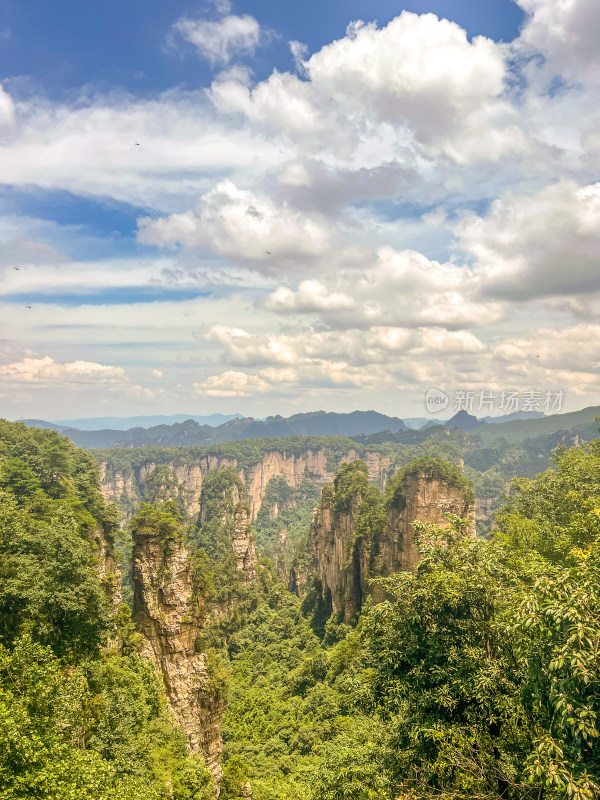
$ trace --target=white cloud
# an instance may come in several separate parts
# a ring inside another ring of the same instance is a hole
[[[0,377],[10,379],[15,382],[34,383],[43,383],[58,382],[68,384],[94,383],[103,384],[121,384],[126,381],[125,371],[120,367],[114,367],[80,360],[68,363],[58,363],[48,356],[40,358],[25,358],[21,361],[8,364],[0,365]]]
[[[228,371],[218,375],[210,376],[205,382],[193,384],[195,390],[198,394],[205,395],[209,397],[247,397],[259,393],[263,393],[269,390],[270,386],[268,382],[257,376],[235,371]]]
[[[214,64],[227,64],[236,56],[253,54],[261,39],[261,27],[255,18],[246,14],[242,16],[230,15],[216,21],[186,18],[181,18],[174,23],[173,28],[184,40],[195,46],[199,56]],[[221,4],[220,10],[226,10],[228,4]]]
[[[329,292],[328,288],[321,282],[317,280],[307,280],[300,283],[296,292],[286,287],[278,287],[266,300],[265,307],[269,310],[281,313],[291,312],[296,313],[305,313],[325,311],[337,311],[354,309],[356,305],[356,300],[348,295],[340,292]]]
[[[6,92],[0,83],[0,141],[11,132],[15,121],[15,109],[13,100],[9,93]]]
[[[295,335],[268,333],[250,333],[245,330],[215,324],[204,337],[208,342],[221,344],[225,349],[222,360],[231,364],[241,366],[283,365],[289,367],[321,366],[327,363],[343,363],[357,367],[389,363],[406,354],[425,355],[479,353],[486,351],[486,347],[473,333],[466,331],[448,331],[441,328],[424,328],[417,331],[404,328],[375,326],[368,330],[326,331],[305,330]]]
[[[494,349],[494,356],[500,363],[500,369],[522,385],[559,387],[564,391],[582,395],[588,392],[600,390],[600,324],[581,324],[561,330],[542,329],[503,341]]]
[[[304,214],[284,204],[278,206],[269,197],[238,188],[232,181],[227,180],[218,184],[200,199],[196,213],[188,212],[158,219],[142,218],[138,220],[138,239],[143,243],[164,247],[180,245],[189,248],[209,248],[212,252],[251,261],[261,261],[261,271],[275,271],[279,261],[297,258],[312,258],[323,254],[329,249],[330,235],[326,222],[313,215]]]
[[[554,295],[574,294],[600,289],[600,184],[581,186],[570,180],[564,180],[531,195],[511,195],[494,201],[486,217],[468,216],[457,227],[461,245],[477,259],[477,271],[481,273],[483,290],[488,296],[500,296],[518,300]]]
[[[217,12],[223,15],[229,14],[232,9],[232,5],[231,0],[211,0]]]
[[[380,325],[419,327],[424,326],[443,326],[449,328],[465,328],[486,325],[500,320],[504,313],[499,303],[478,300],[480,278],[469,267],[433,261],[414,251],[399,251],[383,246],[378,252],[375,265],[360,273],[350,270],[339,274],[332,288],[313,281],[303,283],[296,292],[286,287],[278,287],[265,301],[265,308],[277,313],[315,313],[331,327],[360,327]]]
[[[65,406],[66,394],[71,400],[76,394],[79,398],[78,402],[87,404],[95,401],[99,393],[103,396],[129,401],[155,400],[162,390],[155,391],[132,382],[130,378],[122,367],[105,365],[100,363],[80,360],[59,363],[50,357],[27,356],[18,361],[0,364],[0,395],[7,405],[11,404],[22,413],[28,404],[35,401],[36,394],[44,397],[44,414],[55,404],[58,409]]]
[[[600,27],[600,4],[595,0],[517,0],[518,4],[528,13],[529,17],[521,33],[520,41],[543,54],[547,60],[547,67],[552,74],[558,74],[569,80],[575,81],[584,79],[599,83],[600,53],[598,34]]]
[[[430,14],[420,15],[403,12],[380,30],[373,24],[355,23],[345,37],[326,46],[301,63],[309,80],[303,81],[291,74],[275,73],[253,89],[233,80],[214,82],[211,94],[214,104],[223,111],[244,113],[251,121],[267,124],[314,148],[327,147],[333,152],[355,149],[360,139],[387,136],[391,149],[409,145],[412,138],[429,156],[446,155],[461,163],[498,158],[504,153],[523,149],[525,141],[513,109],[502,99],[506,69],[502,48],[486,37],[476,37],[470,42],[461,26]]]
[[[71,106],[51,103],[41,97],[16,105],[17,122],[14,135],[4,142],[0,134],[0,173],[3,183],[19,187],[34,186],[48,190],[65,190],[80,196],[106,197],[143,207],[169,211],[186,208],[224,173],[234,175],[239,172],[248,181],[290,158],[290,150],[280,143],[265,139],[262,134],[218,119],[203,92],[182,92],[174,90],[151,100],[137,99],[116,93],[108,96],[85,96]]]

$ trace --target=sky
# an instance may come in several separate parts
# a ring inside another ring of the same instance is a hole
[[[600,4],[595,0],[355,0],[294,3],[254,0],[195,2],[152,0],[4,0],[0,7],[0,416],[49,419],[112,415],[240,413],[257,417],[317,410],[373,409],[400,417],[425,416],[427,391],[494,397],[494,414],[507,393],[539,398],[565,393],[564,411],[600,403]]]

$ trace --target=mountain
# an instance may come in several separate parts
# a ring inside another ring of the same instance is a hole
[[[108,429],[117,430],[127,430],[138,427],[145,428],[184,422],[190,419],[202,425],[207,425],[211,427],[217,427],[231,420],[243,417],[239,414],[227,415],[218,413],[202,416],[191,414],[159,415],[123,417],[94,417],[90,418],[53,420],[51,424],[62,427],[68,427],[84,431],[95,431]],[[27,425],[33,421],[27,420]],[[40,424],[35,427],[42,427]]]
[[[483,425],[475,432],[484,447],[488,447],[493,443],[502,438],[509,443],[520,443],[527,439],[568,431],[586,441],[598,437],[598,423],[594,420],[600,416],[600,406],[586,408],[576,412],[548,415],[534,419],[517,419],[496,424],[489,424]]]
[[[516,411],[511,413],[495,417],[489,416],[481,418],[482,421],[494,424],[516,420],[533,419],[543,418],[546,415],[540,411]]]
[[[439,419],[433,419],[429,417],[417,417],[415,418],[404,418],[404,422],[407,427],[414,430],[420,430],[429,425],[434,424],[444,424],[447,420]]]
[[[125,430],[118,429],[86,430],[40,420],[22,420],[29,427],[52,429],[56,430],[79,446],[87,449],[120,448],[138,448],[150,445],[170,447],[214,444],[247,439],[274,438],[309,435],[324,436],[353,436],[386,430],[392,433],[408,430],[403,420],[373,411],[357,411],[349,413],[331,413],[319,411],[293,415],[289,418],[273,416],[263,420],[236,417],[216,427],[189,419],[169,425],[161,424],[149,428],[135,427]]]
[[[227,438],[219,438],[214,441],[223,441],[253,438],[277,438],[303,435],[332,436],[336,435],[349,436],[373,433],[384,430],[395,432],[408,429],[401,419],[389,416],[373,411],[356,411],[349,413],[339,413],[318,411],[297,414],[287,418],[276,416],[268,417],[264,420],[255,420],[251,418],[229,422],[219,428],[219,436],[226,434]]]
[[[486,424],[484,420],[480,420],[475,416],[470,414],[464,410],[461,410],[443,425],[449,430],[457,428],[466,433]]]

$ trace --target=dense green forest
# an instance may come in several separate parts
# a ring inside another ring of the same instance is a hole
[[[600,439],[582,447],[557,450],[551,468],[536,477],[516,479],[498,519],[498,530],[485,540],[465,536],[465,521],[453,517],[448,529],[416,524],[422,558],[415,571],[383,578],[386,601],[366,604],[354,625],[318,616],[314,592],[297,598],[276,573],[279,526],[283,523],[300,553],[317,497],[312,484],[293,490],[273,481],[254,529],[260,557],[255,581],[249,586],[232,576],[226,519],[243,500],[244,487],[235,470],[217,470],[203,485],[203,517],[189,525],[173,501],[142,508],[125,533],[118,530],[116,510],[103,504],[95,460],[55,433],[0,422],[0,797],[10,800],[150,799],[201,800],[213,796],[210,778],[200,757],[188,754],[185,739],[167,709],[164,689],[152,666],[140,657],[140,640],[126,603],[115,608],[117,553],[129,554],[131,532],[144,527],[187,542],[208,606],[227,600],[228,613],[213,617],[197,646],[209,654],[213,690],[225,696],[222,800],[253,796],[254,800],[594,800],[600,796]],[[367,493],[363,472],[344,468],[337,485]],[[455,468],[435,466],[456,481],[466,481]],[[268,511],[276,503],[281,511],[276,520]]]
[[[212,796],[210,778],[200,758],[187,754],[185,738],[167,712],[163,691],[153,668],[138,655],[139,642],[126,606],[111,614],[115,575],[98,576],[99,557],[98,533],[109,545],[118,534],[115,509],[106,508],[98,488],[97,466],[92,458],[55,433],[0,421],[0,797],[7,800],[80,800],[86,796],[94,800],[152,800],[169,797],[175,800],[198,800]]]

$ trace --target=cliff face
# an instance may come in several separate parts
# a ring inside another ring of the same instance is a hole
[[[203,479],[212,471],[228,465],[236,468],[246,487],[250,509],[251,522],[256,519],[269,481],[274,477],[283,477],[290,486],[296,488],[306,479],[322,485],[333,480],[334,473],[328,469],[325,449],[307,451],[299,456],[276,450],[266,453],[260,461],[246,470],[241,469],[236,459],[213,455],[206,455],[199,458],[197,463],[185,465],[178,464],[174,461],[166,464],[180,487],[186,512],[192,517],[200,512],[199,501]],[[115,468],[107,462],[100,462],[101,487],[105,500],[118,504],[126,518],[130,517],[139,502],[147,498],[148,480],[158,465],[150,461],[127,472]],[[391,466],[390,458],[374,451],[363,456],[368,468],[371,481],[384,489]],[[342,458],[340,463],[354,461],[360,457],[358,451],[352,449]]]
[[[105,533],[101,526],[98,526],[92,534],[92,539],[95,550],[96,560],[96,572],[111,604],[113,614],[116,614],[122,601],[121,582],[121,571],[118,557],[115,552],[112,538]]]
[[[350,619],[361,607],[367,596],[372,593],[376,602],[382,598],[378,587],[370,587],[369,579],[386,576],[394,572],[413,569],[419,558],[412,523],[416,521],[433,523],[441,527],[449,525],[444,515],[449,513],[472,520],[470,532],[475,534],[474,508],[471,502],[466,500],[462,490],[440,478],[417,474],[405,476],[401,481],[402,507],[392,507],[387,511],[382,525],[375,524],[365,531],[356,531],[362,499],[358,493],[351,498],[348,508],[342,511],[335,510],[333,493],[324,493],[321,504],[315,513],[310,536],[314,567],[320,581],[322,597],[326,608],[331,608],[332,613],[342,613],[345,620]]]
[[[191,551],[181,535],[166,535],[147,525],[134,528],[133,567],[134,595],[133,617],[143,637],[142,655],[152,661],[163,678],[169,706],[188,739],[190,751],[202,754],[218,788],[222,773],[219,759],[222,750],[221,721],[225,706],[223,697],[211,675],[207,654],[199,651],[198,646],[203,629],[228,617],[235,608],[236,598],[231,596],[226,603],[206,598],[200,581],[192,566]],[[233,470],[218,487],[220,493],[215,502],[215,492],[200,510],[199,521],[201,535],[205,522],[213,546],[223,545],[226,551],[231,547],[228,564],[238,573],[242,585],[255,580],[257,562],[250,524],[250,513],[243,494],[243,486]]]
[[[232,529],[232,547],[234,555],[236,561],[235,566],[237,571],[243,574],[245,583],[250,583],[256,578],[256,571],[257,559],[255,547],[251,537],[250,518],[248,508],[241,504],[236,507],[234,514]]]
[[[415,541],[412,523],[416,521],[434,524],[439,527],[445,527],[449,524],[445,515],[449,513],[471,521],[470,534],[475,535],[475,516],[473,503],[466,501],[462,489],[449,483],[438,477],[430,477],[423,474],[405,476],[402,481],[402,493],[406,504],[404,509],[390,509],[388,516],[387,535],[384,539],[376,561],[378,575],[386,576],[396,571],[413,569],[419,560],[419,553]]]
[[[331,495],[324,495],[320,507],[316,510],[311,528],[310,538],[314,560],[320,581],[323,600],[326,608],[334,613],[343,612],[345,621],[349,619],[360,609],[368,591],[369,563],[368,543],[364,539],[356,540],[356,525],[360,502],[360,496],[352,497],[349,509],[343,512],[336,512],[333,507]]]
[[[224,705],[220,698],[211,697],[207,690],[208,672],[206,653],[196,652],[195,642],[205,624],[204,605],[202,596],[193,576],[189,550],[181,540],[165,540],[157,535],[142,534],[134,536],[133,565],[134,593],[134,619],[144,638],[142,655],[154,663],[165,684],[168,704],[188,739],[190,751],[202,754],[217,786],[222,774],[219,758],[222,749],[221,722]]]

